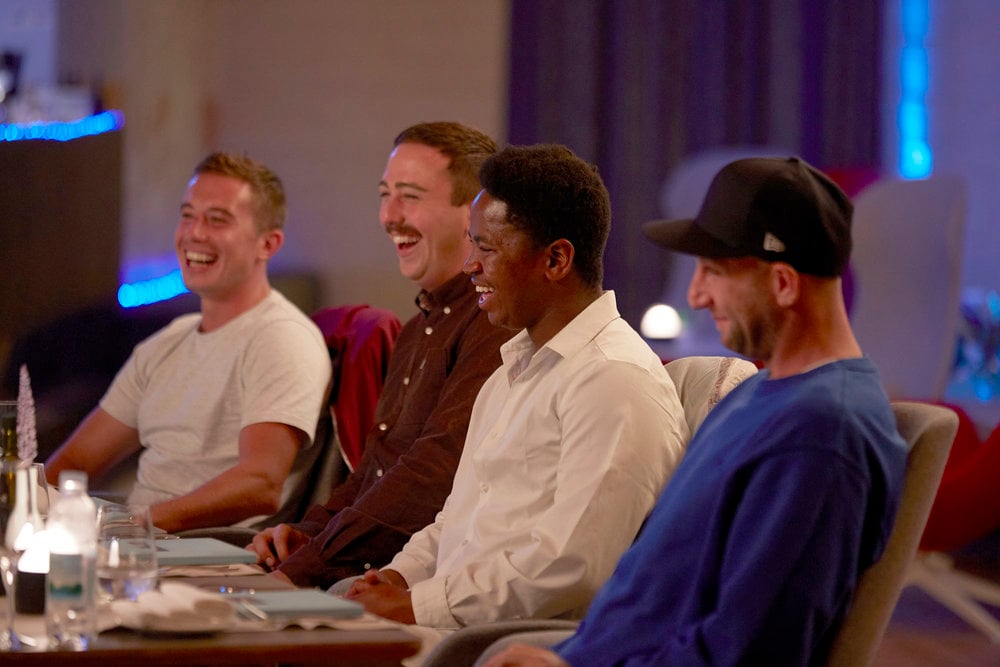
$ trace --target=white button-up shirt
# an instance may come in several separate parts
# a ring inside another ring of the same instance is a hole
[[[398,571],[409,583],[416,622],[441,629],[510,618],[580,617],[635,536],[663,486],[680,459],[689,434],[677,393],[659,358],[618,313],[613,293],[608,291],[537,351],[524,330],[502,347],[503,365],[486,381],[474,405],[466,443],[450,496],[433,524],[414,535],[387,567]]]

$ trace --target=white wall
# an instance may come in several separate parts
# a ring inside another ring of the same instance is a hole
[[[55,0],[0,0],[0,51],[13,51],[22,53],[21,81],[29,85],[52,85],[55,81],[55,40],[57,17]]]
[[[274,261],[275,268],[310,271],[321,277],[323,304],[366,302],[392,308],[402,316],[413,314],[414,285],[399,275],[394,250],[377,223],[377,185],[394,136],[404,127],[423,120],[458,120],[478,127],[501,140],[505,138],[508,7],[506,0],[434,0],[414,3],[401,0],[214,0],[159,0],[153,3],[124,0],[62,0],[59,67],[63,73],[89,78],[125,110],[124,260],[170,255],[178,202],[194,164],[210,150],[218,148],[246,153],[270,165],[283,179],[290,200],[286,243]]]

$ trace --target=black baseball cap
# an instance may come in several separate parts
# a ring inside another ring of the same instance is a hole
[[[712,180],[700,210],[694,219],[650,221],[642,229],[652,241],[668,249],[707,258],[757,257],[767,261],[786,262],[801,273],[824,277],[840,276],[845,269],[851,252],[851,222],[853,207],[848,197],[829,177],[797,157],[777,158],[739,159],[723,167]]]

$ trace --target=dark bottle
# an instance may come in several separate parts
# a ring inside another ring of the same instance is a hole
[[[12,509],[14,504],[15,478],[15,472],[20,462],[18,454],[16,424],[16,416],[4,416],[0,422],[0,444],[2,444],[2,459],[0,459],[0,507]]]

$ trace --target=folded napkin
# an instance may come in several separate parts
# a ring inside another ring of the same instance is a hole
[[[159,577],[183,577],[187,578],[200,577],[231,576],[260,575],[266,571],[257,564],[241,564],[207,565],[187,565],[160,567]]]
[[[161,582],[159,589],[140,594],[136,601],[116,600],[111,603],[112,612],[119,619],[121,624],[134,629],[155,632],[206,633],[224,630],[232,626],[237,612],[224,596],[200,589],[192,585],[178,582]]]

